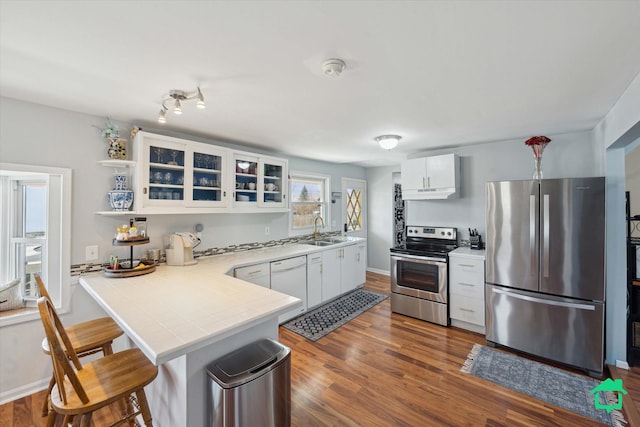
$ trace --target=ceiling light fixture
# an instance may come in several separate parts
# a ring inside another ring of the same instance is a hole
[[[331,58],[324,61],[322,65],[322,70],[325,75],[331,77],[339,77],[346,67],[346,63],[343,60],[335,58]]]
[[[202,109],[206,108],[204,97],[199,87],[197,87],[196,91],[190,92],[179,90],[171,90],[168,95],[163,98],[162,103],[162,107],[159,114],[158,121],[160,123],[166,123],[166,112],[170,109],[166,106],[166,102],[173,101],[174,105],[172,112],[177,115],[182,115],[182,102],[197,99],[197,108]]]
[[[381,148],[388,150],[390,150],[394,148],[398,145],[399,141],[402,137],[398,135],[382,135],[375,138],[374,138],[376,142],[380,145]]]

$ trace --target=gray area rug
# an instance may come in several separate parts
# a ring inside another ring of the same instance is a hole
[[[280,325],[312,341],[316,341],[364,312],[384,300],[389,296],[360,289],[358,289],[287,322]]]
[[[603,409],[596,409],[594,403],[594,395],[589,392],[599,385],[600,381],[570,372],[495,349],[475,344],[461,370],[476,376],[551,404],[611,426],[624,427],[626,422],[621,411],[613,410],[609,413]],[[609,393],[597,392],[599,401],[605,404],[614,404],[618,401],[616,393]]]

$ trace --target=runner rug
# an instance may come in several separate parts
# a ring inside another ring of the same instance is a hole
[[[358,289],[289,321],[280,325],[312,341],[316,341],[386,299],[389,296],[360,289]]]
[[[461,369],[463,373],[468,373],[540,400],[614,427],[624,427],[626,423],[622,412],[611,408],[617,404],[620,393],[599,391],[590,392],[601,384],[601,381],[569,372],[541,363],[498,350],[480,345],[476,343]],[[597,409],[595,403],[596,393],[600,406],[609,407],[610,413],[605,409]],[[613,384],[611,380],[606,384]]]

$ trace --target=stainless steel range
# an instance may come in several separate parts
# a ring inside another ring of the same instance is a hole
[[[449,324],[448,303],[448,253],[457,247],[457,228],[444,227],[407,226],[407,238],[405,244],[391,248],[391,306],[392,312],[406,315],[446,326]]]

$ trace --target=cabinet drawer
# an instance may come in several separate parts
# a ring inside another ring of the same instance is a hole
[[[476,276],[478,275],[460,274],[458,275],[452,274],[450,278],[450,293],[470,297],[476,299],[484,300],[484,288],[485,284],[483,278]]]
[[[450,270],[454,271],[475,273],[480,274],[484,277],[484,260],[478,259],[474,259],[463,257],[450,256]]]
[[[234,277],[244,280],[249,281],[257,277],[268,276],[270,275],[270,267],[269,263],[264,263],[241,267],[234,269]]]
[[[452,295],[450,299],[450,318],[459,320],[478,325],[484,326],[485,321],[484,310],[484,299],[477,299],[459,295]]]

